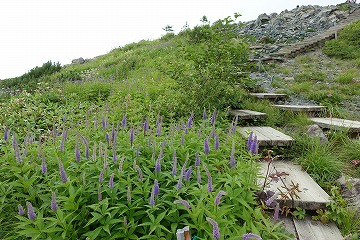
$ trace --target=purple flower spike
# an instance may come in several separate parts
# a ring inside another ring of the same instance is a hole
[[[118,158],[117,157],[116,150],[117,149],[113,148],[112,155],[112,159],[114,163],[116,162]]]
[[[180,177],[176,186],[176,187],[179,191],[182,187],[182,177]]]
[[[204,152],[207,156],[209,154],[210,150],[209,143],[209,139],[207,138],[205,138],[204,143]]]
[[[177,163],[176,150],[174,150],[172,161],[172,175],[176,175],[177,171]]]
[[[159,193],[159,186],[158,181],[156,178],[154,181],[154,194],[156,197]]]
[[[150,203],[149,201],[150,206],[154,206],[155,204],[155,190],[153,186],[150,197]]]
[[[181,171],[178,181],[177,185],[176,186],[176,187],[179,191],[182,187],[183,172],[184,171]]]
[[[79,145],[78,141],[76,141],[75,146],[75,154],[76,162],[79,162],[81,158],[80,152]]]
[[[47,164],[46,163],[44,154],[42,152],[42,161],[41,168],[42,174],[45,174],[47,171]]]
[[[137,169],[139,177],[139,179],[142,183],[143,179],[143,174],[141,168],[137,165],[134,167]]]
[[[162,129],[162,122],[160,121],[157,126],[156,132],[158,137],[161,135]]]
[[[102,183],[104,180],[104,174],[105,168],[106,167],[102,168],[101,173],[100,171],[99,180],[98,178],[99,183]]]
[[[58,207],[58,204],[57,204],[55,192],[52,192],[51,204],[51,208],[53,211],[57,211]]]
[[[63,165],[61,161],[61,160],[58,161],[59,171],[60,177],[63,183],[67,182],[68,181],[66,173]]]
[[[108,145],[110,144],[110,138],[108,133],[106,133],[105,138]]]
[[[27,201],[26,203],[27,209],[27,214],[29,219],[31,220],[35,220],[36,216],[35,212],[31,203]]]
[[[213,190],[212,182],[212,178],[210,174],[208,174],[208,192],[212,192]]]
[[[253,155],[259,154],[258,153],[258,147],[257,136],[255,135],[251,145],[250,153]]]
[[[124,225],[125,226],[129,225],[128,224],[126,216],[124,216],[124,221],[123,219]]]
[[[232,132],[234,135],[236,133],[236,129],[238,121],[238,115],[237,115],[233,123]]]
[[[87,143],[85,146],[85,156],[88,160],[90,158],[89,147],[89,146]]]
[[[213,190],[212,182],[212,178],[210,173],[208,169],[207,168],[203,162],[203,167],[205,171],[208,178],[208,192],[212,192]]]
[[[247,147],[248,151],[250,151],[253,139],[253,132],[250,132],[247,142]]]
[[[106,128],[106,122],[104,116],[102,116],[102,129],[105,130]]]
[[[68,128],[66,128],[68,127],[64,128],[62,135],[62,138],[60,146],[60,150],[62,151],[66,150],[65,149],[64,145],[67,138]]]
[[[9,128],[7,124],[5,127],[4,138],[4,140],[7,141],[9,137]]]
[[[123,115],[122,124],[122,129],[126,128],[127,122],[126,114]]]
[[[185,176],[185,180],[189,181],[191,177],[192,170],[192,166],[191,165],[187,171],[186,170]]]
[[[173,202],[176,204],[182,204],[185,208],[190,209],[191,207],[189,203],[190,202],[185,201],[187,200],[180,199]]]
[[[134,130],[132,127],[130,130],[130,142],[131,148],[133,146],[134,136]]]
[[[23,162],[22,161],[20,150],[15,134],[14,134],[12,142],[12,145],[15,152],[17,162],[19,163]]]
[[[252,239],[257,240],[261,240],[263,239],[259,236],[255,234],[251,233],[247,233],[242,235],[242,240],[248,240]]]
[[[216,196],[215,200],[214,201],[214,202],[217,207],[220,203],[221,197],[225,195],[226,195],[228,194],[224,191],[220,190]]]
[[[280,208],[279,201],[276,205],[276,208],[275,208],[273,217],[276,222],[279,218],[279,214]]]
[[[147,130],[148,132],[149,126],[149,120],[147,117],[143,125],[143,131],[145,137]]]
[[[272,203],[277,199],[278,195],[277,193],[271,192],[274,194],[266,200],[265,203],[267,206],[273,206]]]
[[[203,120],[206,120],[207,119],[206,108],[204,106],[203,116]]]
[[[220,239],[220,233],[219,229],[218,224],[216,221],[209,217],[206,217],[206,220],[212,225],[213,229],[213,238],[217,240]]]
[[[155,167],[155,171],[157,172],[161,172],[161,166],[160,162],[161,158],[160,156],[162,155],[160,154],[156,161]]]
[[[195,155],[195,164],[196,168],[198,166],[200,166],[200,157],[198,151]]]
[[[216,120],[216,110],[215,108],[211,119],[211,125],[214,125]]]
[[[188,129],[192,128],[193,120],[193,114],[190,114],[192,115],[188,118],[187,127]]]
[[[23,206],[20,204],[18,204],[18,214],[22,216],[23,216],[25,212]]]
[[[114,174],[113,172],[110,176],[109,184],[109,188],[112,189],[114,188]]]
[[[215,137],[214,149],[217,150],[219,149],[219,134],[216,134]]]
[[[232,168],[236,165],[235,154],[235,143],[233,140],[232,144],[232,148],[230,158],[230,168]]]
[[[181,141],[181,145],[184,145],[185,139],[185,133],[183,133],[182,136]]]

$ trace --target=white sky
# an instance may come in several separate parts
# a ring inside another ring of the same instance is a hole
[[[345,2],[340,0],[240,0],[0,0],[0,79],[19,76],[36,66],[40,66],[49,60],[63,64],[69,64],[73,58],[90,58],[104,54],[117,47],[133,42],[137,42],[141,40],[156,39],[165,33],[162,28],[169,24],[177,33],[187,21],[191,28],[200,23],[201,17],[205,15],[212,22],[226,17],[236,12],[242,14],[239,21],[247,21],[256,19],[258,15],[265,13],[280,12],[286,9],[290,10],[299,5],[333,5]]]

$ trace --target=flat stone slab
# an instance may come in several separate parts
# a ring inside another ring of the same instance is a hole
[[[293,219],[297,234],[298,234],[298,239],[301,240],[317,240],[321,239],[330,240],[339,240],[344,239],[341,234],[341,233],[334,222],[332,222],[325,224],[319,221],[315,221],[313,220],[309,217],[305,217],[305,218],[306,219],[302,220]]]
[[[236,110],[230,110],[230,113],[234,115],[234,116],[238,116],[239,119],[253,119],[262,118],[266,118],[268,117],[266,113],[264,113],[248,110],[238,110],[234,109]]]
[[[278,161],[274,160],[270,165],[269,174],[272,178],[265,179],[265,178],[258,179],[258,183],[263,186],[266,179],[266,184],[265,191],[270,190],[278,194],[277,198],[281,206],[286,206],[292,208],[300,207],[307,210],[314,210],[322,208],[325,208],[327,203],[330,203],[330,197],[306,172],[302,170],[300,165],[296,165],[289,161]],[[294,184],[298,185],[298,189],[302,192],[296,192],[299,198],[290,195],[284,185],[290,189]],[[261,162],[261,171],[260,169],[261,176],[265,177],[267,172],[268,164],[267,162]],[[281,191],[286,196],[285,200],[281,195]]]
[[[310,118],[313,122],[322,128],[331,129],[342,129],[346,128],[347,129],[351,132],[360,132],[360,123],[359,121],[355,121],[343,119],[335,118]]]
[[[287,94],[283,94],[269,93],[250,93],[250,95],[255,97],[259,99],[283,99],[287,97]]]
[[[312,220],[311,217],[306,217],[302,220],[298,220],[288,215],[289,216],[280,215],[279,220],[283,222],[283,226],[287,231],[296,237],[290,239],[303,240],[317,240],[321,239],[332,240],[339,240],[343,239],[342,235],[334,222],[324,224],[321,222]]]
[[[239,128],[239,130],[242,136],[243,135],[246,139],[252,131],[257,137],[258,142],[259,146],[289,146],[294,140],[294,139],[287,135],[277,130],[270,127],[243,127]]]
[[[273,105],[273,106],[278,108],[282,110],[286,110],[298,112],[316,112],[321,111],[327,108],[326,107],[326,106],[307,105]]]

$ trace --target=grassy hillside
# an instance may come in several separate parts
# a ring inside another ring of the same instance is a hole
[[[347,206],[333,185],[345,165],[349,175],[359,175],[359,168],[350,162],[359,158],[359,142],[348,139],[346,133],[330,135],[330,143],[323,148],[317,139],[311,141],[303,134],[307,119],[300,115],[284,114],[267,103],[248,98],[247,90],[255,88],[255,83],[247,74],[256,68],[247,60],[249,54],[248,41],[235,33],[237,26],[230,17],[210,25],[207,21],[192,29],[185,29],[177,35],[169,33],[157,40],[130,44],[80,65],[69,65],[62,68],[51,62],[35,68],[22,76],[2,82],[0,126],[3,134],[0,145],[0,239],[96,239],[173,239],[176,229],[189,225],[193,234],[202,239],[237,239],[244,234],[253,233],[265,239],[287,239],[289,235],[269,210],[275,207],[266,204],[271,192],[259,199],[255,193],[262,190],[256,183],[258,168],[256,161],[261,158],[252,139],[241,139],[236,132],[236,121],[230,122],[226,109],[244,107],[269,113],[266,124],[282,128],[298,138],[298,142],[291,150],[273,149],[276,154],[282,154],[292,159],[297,158],[316,180],[338,199],[331,208],[320,216],[323,221],[335,220],[345,235],[357,237],[359,218]],[[340,84],[353,86],[351,81],[339,80]],[[270,64],[267,69],[286,70]]]

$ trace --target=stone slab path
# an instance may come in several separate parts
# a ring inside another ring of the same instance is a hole
[[[252,132],[257,136],[258,145],[261,147],[268,146],[287,146],[291,145],[294,140],[294,139],[287,135],[286,135],[275,129],[270,127],[241,127],[239,130],[242,136],[243,135],[247,139],[251,131]]]
[[[287,231],[291,233],[295,236],[294,240],[334,240],[342,240],[343,238],[340,232],[335,223],[331,222],[331,223],[324,224],[319,221],[313,221],[310,217],[306,217],[302,220],[298,220],[290,216],[284,217],[286,216],[281,216],[279,219],[283,222],[283,226]]]
[[[260,173],[262,177],[265,177],[267,172],[272,178],[262,178],[258,180],[259,185],[263,186],[266,179],[266,184],[265,191],[268,190],[272,191],[278,194],[277,198],[281,206],[286,206],[292,208],[300,207],[307,210],[315,210],[327,207],[325,205],[331,202],[329,195],[303,170],[300,165],[297,165],[289,161],[277,161],[275,159],[271,164],[268,171],[268,162],[262,162]],[[298,184],[297,189],[301,192],[296,192],[297,198],[294,194],[289,194],[288,189]]]
[[[265,113],[259,112],[248,110],[230,110],[230,113],[239,119],[245,119],[243,120],[254,119],[266,118],[269,116]]]
[[[333,118],[310,118],[314,123],[318,125],[322,128],[331,129],[347,129],[351,132],[360,132],[360,122],[358,121],[354,121],[345,119]]]

